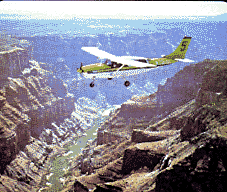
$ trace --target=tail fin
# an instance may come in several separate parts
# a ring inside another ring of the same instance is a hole
[[[185,36],[182,40],[180,44],[173,53],[170,54],[163,57],[163,58],[172,59],[184,59],[189,45],[191,41],[191,38],[193,37],[187,37]]]

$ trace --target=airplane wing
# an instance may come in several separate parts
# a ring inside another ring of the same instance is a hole
[[[124,58],[119,57],[118,59],[119,60],[115,62],[121,63],[125,65],[137,67],[142,67],[140,68],[145,67],[158,67],[156,65],[145,63],[137,61],[124,59]]]
[[[102,59],[108,59],[114,62],[120,63],[124,65],[132,66],[141,68],[144,67],[156,67],[155,65],[151,64],[144,63],[132,60],[129,60],[122,57],[113,55],[104,51],[100,50],[96,47],[82,47],[82,51],[83,50]]]
[[[89,53],[102,59],[111,59],[109,60],[115,59],[116,56],[101,50],[100,50],[96,47],[82,47],[81,49],[87,52],[89,52]]]

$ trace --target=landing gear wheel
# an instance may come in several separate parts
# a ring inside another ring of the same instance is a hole
[[[90,85],[90,87],[94,87],[94,82],[91,82]]]
[[[112,80],[112,78],[108,78],[108,80]]]
[[[130,83],[129,81],[125,81],[124,85],[127,87],[131,84]]]

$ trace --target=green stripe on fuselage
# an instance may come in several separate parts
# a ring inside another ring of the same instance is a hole
[[[82,73],[82,72],[93,73],[110,72],[116,71],[120,68],[112,68],[109,66],[105,64],[96,63],[96,64],[89,65],[85,66],[82,67],[82,71],[81,68],[77,70],[77,72]],[[165,65],[169,65],[169,64],[177,62],[177,61],[171,59],[163,58],[159,58],[154,60],[148,59],[150,64],[156,65],[157,67],[160,66]],[[153,68],[153,66],[149,67],[140,67],[142,68],[131,66],[127,66],[129,67],[125,67],[121,68],[121,71],[125,70],[140,69],[149,68]]]
[[[94,73],[109,72],[116,71],[120,68],[112,68],[109,66],[105,64],[98,64],[100,63],[91,65],[83,66],[82,69],[83,70],[79,69],[76,71],[80,73],[85,72],[89,73]],[[127,66],[129,67],[125,67],[121,68],[121,72],[123,70],[140,69],[142,69],[137,67],[131,66]],[[149,68],[148,66],[147,68]]]
[[[149,63],[152,64],[156,65],[157,66],[167,65],[177,62],[176,60],[164,58],[158,58],[160,59],[150,60],[149,59]]]

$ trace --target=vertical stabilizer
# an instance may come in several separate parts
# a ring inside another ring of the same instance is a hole
[[[170,54],[163,57],[163,58],[172,59],[184,59],[189,45],[191,41],[191,38],[193,37],[187,37],[185,36],[182,40],[180,44],[173,53]]]

